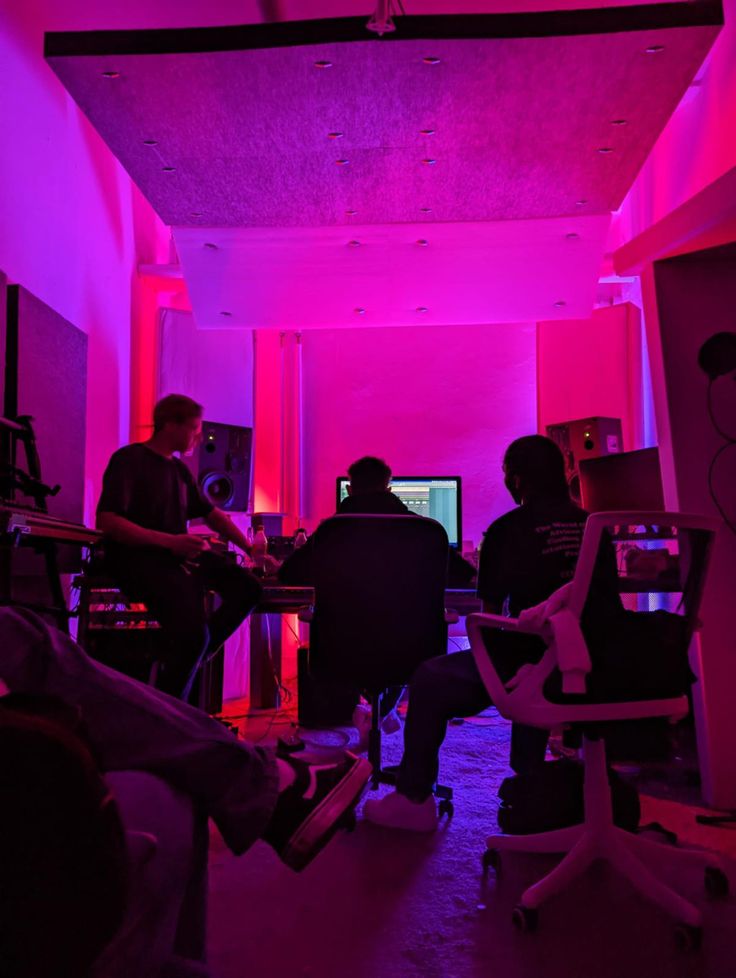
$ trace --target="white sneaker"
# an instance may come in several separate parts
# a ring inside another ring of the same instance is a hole
[[[352,722],[358,732],[358,741],[356,749],[360,754],[367,750],[372,717],[372,711],[370,705],[361,703],[355,707],[352,716]]]
[[[428,797],[425,801],[418,803],[394,791],[379,799],[370,799],[366,801],[363,810],[363,817],[368,821],[382,826],[417,832],[431,832],[436,830],[438,822],[435,800],[433,796]]]

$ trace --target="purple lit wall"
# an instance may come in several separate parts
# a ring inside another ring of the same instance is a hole
[[[166,260],[167,233],[115,159],[42,60],[43,28],[36,6],[14,5],[0,8],[0,85],[2,89],[0,160],[0,264],[11,282],[20,284],[89,336],[87,420],[86,507],[88,516],[98,490],[102,469],[112,451],[128,439],[130,410],[130,337],[141,306],[135,273],[137,261]]]
[[[615,216],[612,237],[614,247],[640,233],[736,165],[736,127],[732,124],[736,114],[736,0],[723,0],[725,24],[706,61],[658,140],[624,202],[620,215]]]
[[[533,323],[466,327],[378,328],[306,331],[303,335],[305,515],[310,526],[334,511],[335,476],[342,475],[351,461],[367,453],[384,457],[396,474],[457,475],[463,476],[463,537],[478,543],[489,522],[513,505],[502,483],[501,461],[505,448],[513,438],[536,431],[536,375],[535,330]]]

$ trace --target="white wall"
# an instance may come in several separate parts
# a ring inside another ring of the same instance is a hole
[[[334,511],[334,482],[356,458],[369,453],[385,458],[395,474],[459,475],[463,477],[463,537],[478,543],[490,521],[513,506],[502,482],[501,461],[505,448],[513,438],[536,432],[536,372],[535,327],[532,323],[482,326],[306,331],[303,335],[306,518],[310,527]]]

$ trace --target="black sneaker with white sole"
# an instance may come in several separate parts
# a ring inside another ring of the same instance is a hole
[[[281,793],[270,821],[262,837],[278,854],[284,863],[296,871],[304,869],[329,841],[339,828],[348,826],[354,809],[364,790],[372,771],[371,763],[346,751],[344,759],[337,764],[311,767],[305,763],[292,758],[287,761],[294,769],[296,774],[295,782]]]

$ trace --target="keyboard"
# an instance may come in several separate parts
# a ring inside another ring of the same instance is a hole
[[[15,543],[28,539],[44,539],[55,540],[61,543],[77,544],[86,547],[94,546],[101,539],[101,533],[82,524],[64,520],[44,512],[10,503],[0,503],[0,535],[11,537]]]

